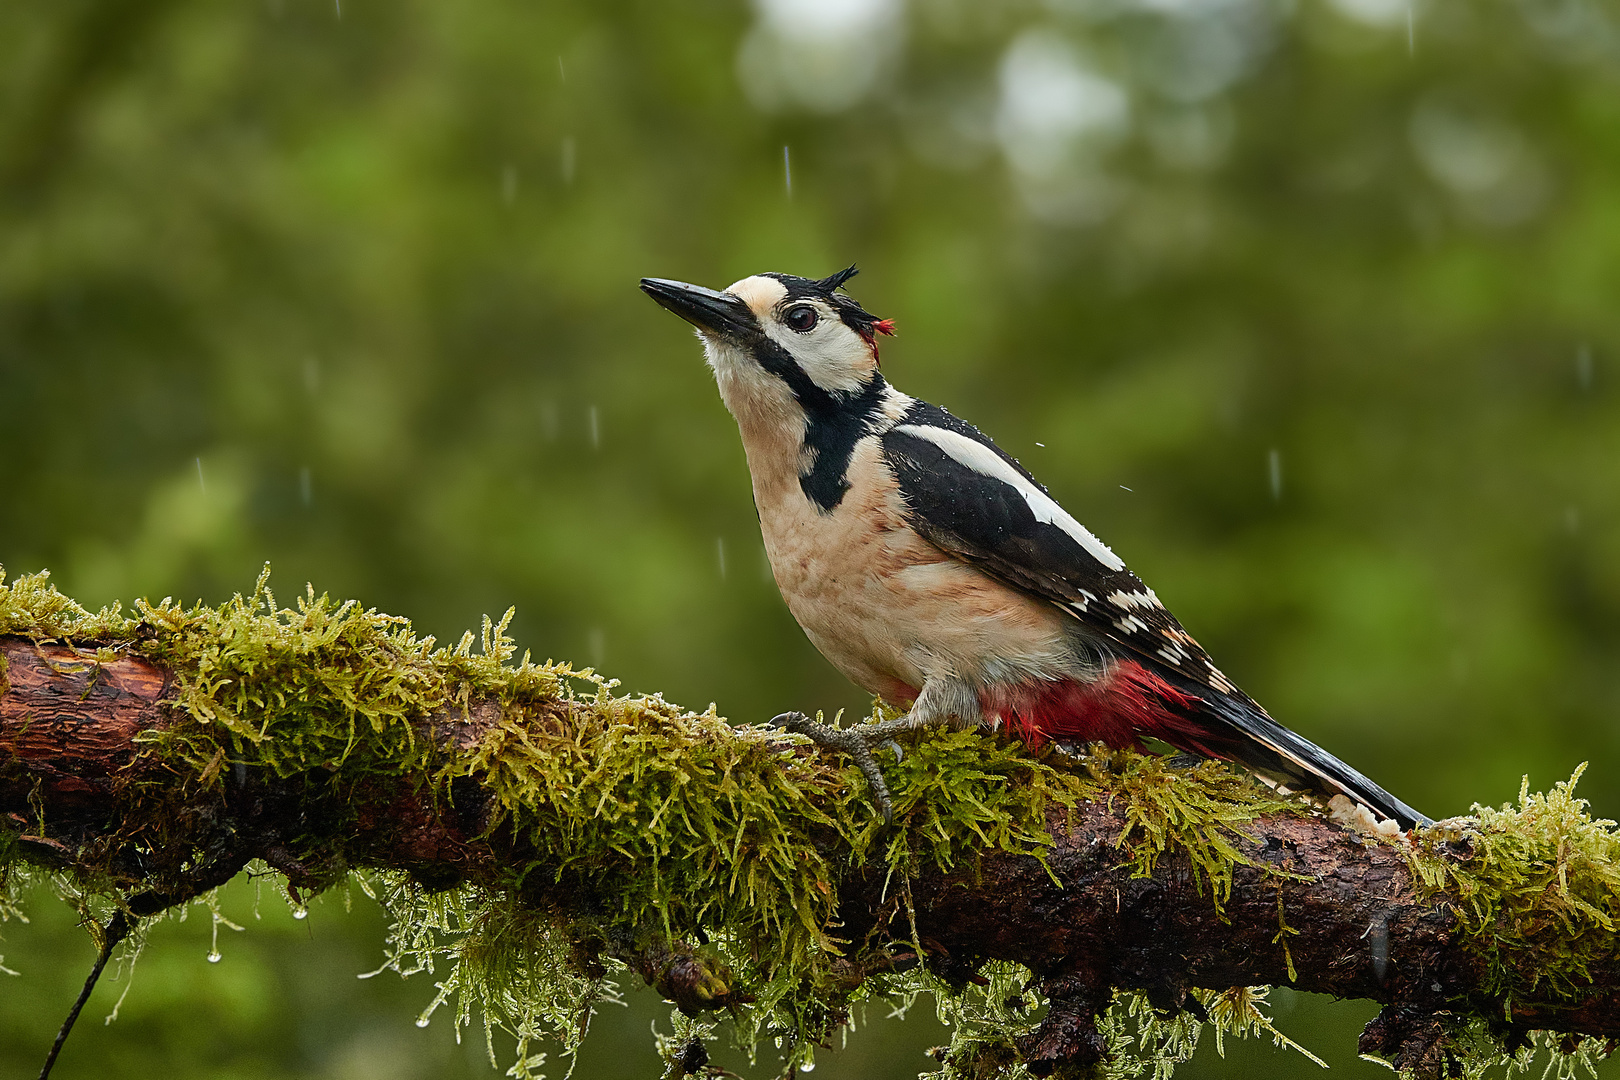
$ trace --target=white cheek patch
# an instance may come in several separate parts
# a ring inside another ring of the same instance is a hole
[[[781,324],[772,312],[762,318],[761,323],[767,336],[783,348],[792,359],[819,388],[831,392],[856,392],[866,387],[875,364],[871,347],[836,314],[821,304],[813,304],[820,317],[816,327],[807,333],[798,333]]]
[[[1057,526],[1107,569],[1117,571],[1125,569],[1125,563],[1094,535],[993,451],[971,438],[946,429],[928,426],[900,425],[893,430],[931,441],[959,463],[979,473],[999,480],[1014,488],[1024,500],[1038,521]]]
[[[824,303],[809,301],[819,315],[818,325],[811,331],[803,334],[790,330],[780,322],[778,309],[788,296],[787,288],[775,278],[757,274],[734,283],[724,291],[745,301],[768,337],[785,351],[817,386],[829,392],[857,392],[867,385],[876,362],[869,344],[846,325],[834,310]]]

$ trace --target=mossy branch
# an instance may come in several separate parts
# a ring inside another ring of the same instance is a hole
[[[1274,984],[1385,1003],[1361,1048],[1418,1075],[1469,1073],[1538,1045],[1591,1056],[1620,1034],[1620,971],[1613,928],[1620,915],[1620,838],[1611,822],[1591,820],[1569,783],[1405,840],[1363,837],[1217,763],[1181,770],[1156,757],[1124,752],[1040,753],[983,733],[926,733],[889,772],[897,827],[881,830],[854,770],[787,735],[683,711],[655,696],[621,696],[591,672],[514,659],[505,619],[447,649],[414,635],[407,621],[306,592],[291,609],[278,606],[263,576],[252,594],[216,607],[137,603],[133,614],[83,611],[36,574],[7,585],[0,573],[0,906],[23,875],[51,873],[106,909],[142,919],[211,891],[256,859],[283,873],[295,898],[359,873],[395,914],[390,960],[403,970],[449,964],[439,998],[517,1034],[521,1074],[541,1036],[575,1047],[615,971],[635,971],[691,1017],[728,1013],[742,1042],[775,1041],[790,1069],[823,1045],[857,1000],[936,989],[958,1031],[939,1076],[1124,1075],[1186,1057],[1204,1021],[1222,1033],[1270,1032],[1253,987]],[[685,1037],[667,1047],[672,1076],[705,1067]],[[713,1024],[700,1018],[682,1030],[702,1037]]]

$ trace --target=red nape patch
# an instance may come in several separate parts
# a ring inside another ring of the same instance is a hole
[[[893,319],[873,320],[866,330],[857,330],[870,348],[874,362],[880,366],[879,350],[876,341],[877,334],[892,336],[896,333]]]
[[[1004,729],[1037,749],[1050,740],[1079,743],[1101,741],[1113,747],[1141,748],[1140,737],[1150,736],[1187,751],[1215,757],[1229,757],[1230,751],[1218,747],[1223,741],[1202,722],[1203,700],[1179,690],[1135,661],[1126,661],[1115,664],[1105,676],[1092,684],[1070,680],[990,687],[979,693],[986,720],[1000,722]]]

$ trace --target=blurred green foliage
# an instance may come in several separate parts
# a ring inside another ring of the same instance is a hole
[[[0,559],[13,574],[50,566],[64,591],[90,605],[141,595],[220,601],[272,560],[279,580],[360,598],[447,639],[516,602],[518,643],[739,719],[866,704],[807,645],[767,578],[737,438],[685,329],[634,288],[645,273],[717,286],[765,268],[817,275],[859,261],[853,294],[901,328],[883,354],[891,380],[976,422],[1020,458],[1147,579],[1230,673],[1279,717],[1437,816],[1512,797],[1524,772],[1541,789],[1590,759],[1582,790],[1607,817],[1620,803],[1620,21],[1598,0],[1065,0],[987,5],[960,0],[380,3],[375,0],[65,0],[0,8]],[[57,1075],[490,1076],[479,1055],[409,1025],[431,987],[345,981],[381,955],[375,915],[333,916],[271,931],[269,914],[207,966],[192,923],[157,932],[117,1024],[76,1033]],[[6,925],[0,1060],[8,1073],[34,1068],[91,952],[43,896],[30,926]],[[824,1075],[911,1076],[938,1031],[886,1026],[823,1058]],[[1338,1008],[1279,992],[1279,1024],[1336,1065],[1349,1057],[1365,1005]],[[581,1076],[651,1076],[646,994],[631,1029],[581,1064]],[[1305,1075],[1314,1065],[1233,1046],[1182,1075]]]

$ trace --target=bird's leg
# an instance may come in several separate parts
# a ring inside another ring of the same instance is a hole
[[[805,736],[821,747],[848,753],[869,783],[872,800],[882,814],[885,826],[893,823],[893,802],[882,773],[874,757],[874,750],[886,748],[893,750],[897,761],[903,759],[903,752],[893,736],[916,726],[908,716],[841,729],[814,720],[797,711],[780,714],[770,721],[771,726]]]
[[[893,824],[892,798],[874,756],[875,749],[890,749],[899,763],[905,754],[894,736],[902,732],[945,723],[968,727],[984,722],[978,696],[973,686],[953,674],[937,674],[928,676],[906,716],[840,729],[815,721],[798,712],[783,713],[770,721],[773,726],[804,735],[820,746],[848,753],[868,781],[872,799],[882,814],[886,826]]]

